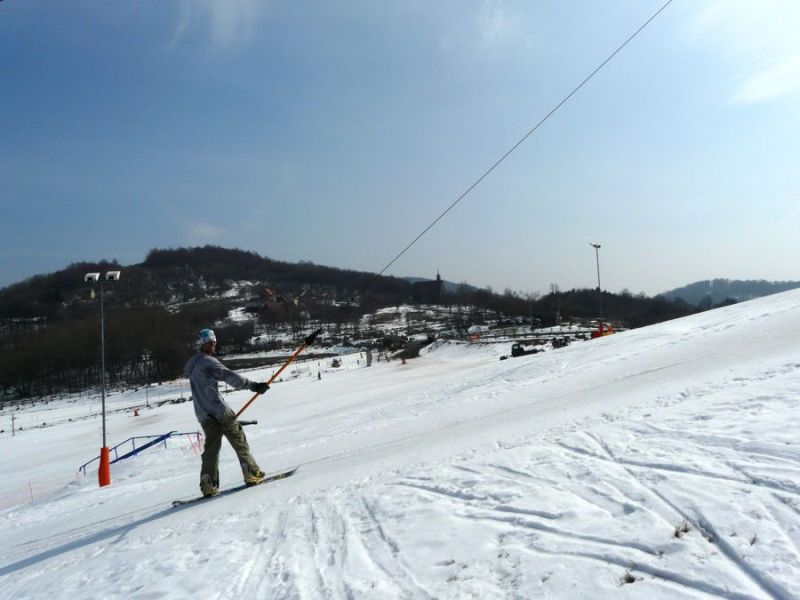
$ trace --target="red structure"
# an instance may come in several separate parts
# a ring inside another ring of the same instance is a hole
[[[591,338],[594,339],[596,338],[614,334],[616,332],[611,325],[605,325],[601,322],[598,327],[598,329],[591,332]]]
[[[102,487],[107,486],[111,484],[110,463],[110,451],[108,447],[101,448],[100,460],[100,464],[98,472],[99,486]]]

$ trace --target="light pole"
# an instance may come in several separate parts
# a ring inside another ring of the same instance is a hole
[[[110,451],[107,445],[106,426],[105,395],[105,378],[106,374],[105,363],[105,341],[104,318],[104,281],[119,281],[121,271],[108,271],[102,278],[100,273],[87,273],[84,278],[85,283],[99,283],[100,291],[101,348],[101,393],[102,427],[102,443],[98,476],[100,487],[110,485],[111,481],[110,472]]]
[[[595,249],[596,255],[597,274],[598,284],[597,288],[598,290],[599,303],[600,321],[600,328],[602,331],[603,325],[602,326],[603,317],[602,290],[601,286],[600,277],[599,254],[599,249],[601,248],[601,244],[593,242],[589,244]]]
[[[142,359],[145,365],[146,383],[145,389],[146,393],[146,407],[149,408],[149,363],[151,356],[149,351],[145,351],[142,355]]]

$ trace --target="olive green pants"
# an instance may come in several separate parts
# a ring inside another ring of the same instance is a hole
[[[236,453],[240,463],[245,481],[260,471],[260,469],[251,454],[245,434],[235,415],[232,411],[228,411],[220,420],[210,417],[201,423],[205,436],[204,449],[202,456],[201,479],[205,475],[209,476],[215,487],[219,487],[219,477],[218,464],[223,434],[227,439]]]

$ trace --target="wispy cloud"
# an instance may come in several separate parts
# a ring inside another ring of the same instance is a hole
[[[213,44],[217,47],[222,48],[235,46],[246,42],[250,39],[266,3],[262,0],[181,0],[179,7],[178,20],[175,26],[173,34],[172,45],[179,43],[188,33],[196,28],[206,29]]]
[[[449,53],[461,54],[465,52],[472,56],[491,60],[503,57],[531,44],[537,38],[530,28],[530,20],[524,15],[511,9],[504,0],[482,0],[477,10],[464,12],[464,18],[454,21],[451,28],[444,37],[442,44],[444,50]]]
[[[744,104],[752,104],[788,98],[800,98],[800,36],[797,32],[797,25],[800,21],[800,4],[795,0],[712,0],[699,11],[690,25],[692,37],[713,43],[728,57],[738,70],[735,87],[731,94],[731,101]]]
[[[187,235],[187,241],[191,244],[204,244],[213,242],[219,239],[223,236],[223,230],[213,225],[205,223],[193,223],[188,226]]]
[[[478,47],[482,51],[490,54],[501,51],[508,47],[516,44],[521,39],[523,30],[522,21],[519,17],[510,13],[502,0],[485,0],[482,4],[476,20]]]
[[[797,220],[800,215],[800,206],[789,211],[785,216],[778,220],[778,224],[783,225],[792,221]]]
[[[734,96],[735,101],[750,104],[787,96],[800,96],[800,53],[770,66],[766,66],[756,72],[751,74],[739,88]]]

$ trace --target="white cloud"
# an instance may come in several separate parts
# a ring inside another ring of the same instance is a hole
[[[735,101],[750,104],[786,96],[800,96],[800,54],[770,66],[766,66],[750,75],[740,87],[734,97]]]
[[[224,231],[213,225],[205,223],[194,223],[189,225],[187,233],[187,241],[191,244],[206,244],[217,240],[222,237]]]
[[[738,103],[751,104],[789,98],[800,98],[800,36],[797,31],[800,20],[800,2],[793,0],[714,0],[703,7],[690,25],[690,31],[693,38],[711,43],[723,52],[737,71],[735,88],[731,94],[731,100]]]
[[[231,47],[248,41],[252,35],[256,24],[266,3],[258,0],[180,0],[178,20],[173,33],[172,45],[178,43],[182,37],[195,27],[201,27],[206,28],[214,45],[218,47]]]
[[[483,0],[476,11],[465,11],[462,18],[451,21],[449,30],[445,34],[442,40],[442,48],[449,57],[457,57],[465,55],[470,57],[492,60],[503,58],[532,46],[540,39],[530,25],[530,19],[518,11],[512,10],[504,0]],[[471,6],[465,3],[464,7]]]
[[[523,29],[521,19],[509,13],[502,0],[485,0],[482,4],[476,21],[478,45],[480,49],[488,53],[493,53],[514,45],[520,40]]]

